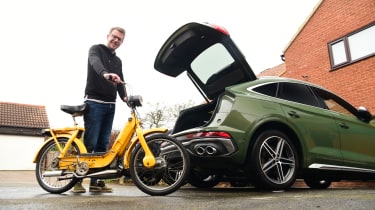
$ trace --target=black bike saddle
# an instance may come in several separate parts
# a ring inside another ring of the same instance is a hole
[[[83,115],[85,110],[86,110],[86,104],[83,104],[79,105],[61,105],[61,110],[72,115],[73,116],[81,116]]]

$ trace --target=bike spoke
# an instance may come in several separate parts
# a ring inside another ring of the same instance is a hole
[[[159,151],[153,153],[155,156],[157,164],[151,168],[144,167],[142,161],[144,156],[144,152],[141,146],[137,147],[131,157],[130,173],[134,182],[142,191],[151,195],[165,195],[175,191],[183,184],[184,184],[187,177],[190,163],[188,156],[182,144],[178,143],[173,139],[163,135],[164,136],[155,136],[148,139],[147,144],[153,151]]]

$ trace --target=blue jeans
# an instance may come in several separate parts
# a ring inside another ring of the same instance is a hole
[[[84,143],[87,149],[88,153],[97,152],[106,152],[109,143],[115,111],[115,104],[109,104],[101,103],[90,101],[85,101],[87,107],[86,111],[84,115],[84,125],[85,129],[84,138]],[[90,185],[95,184],[98,180],[95,178],[91,178]]]
[[[85,129],[84,138],[84,143],[89,153],[96,152],[106,152],[109,143],[115,111],[115,104],[107,104],[90,101],[85,101],[87,109],[84,115],[84,125]]]

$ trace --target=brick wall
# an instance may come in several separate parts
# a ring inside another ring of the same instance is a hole
[[[321,4],[293,41],[284,52],[287,71],[281,76],[305,80],[325,87],[341,96],[357,107],[361,105],[365,106],[375,115],[375,56],[366,59],[338,69],[331,71],[328,47],[328,43],[346,35],[375,21],[375,0],[323,0]]]

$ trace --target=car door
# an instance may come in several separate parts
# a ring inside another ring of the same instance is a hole
[[[375,169],[375,128],[364,122],[359,120],[359,119],[343,115],[338,115],[336,119],[336,123],[340,129],[341,148],[342,156],[346,166],[352,167],[356,167],[364,169]],[[357,170],[356,168],[352,170]]]
[[[316,89],[317,94],[320,95],[327,107],[331,112],[335,119],[335,122],[338,128],[340,135],[341,152],[343,159],[343,167],[349,167],[348,170],[359,171],[368,171],[368,169],[375,169],[375,128],[368,123],[361,120],[356,116],[357,110],[347,102],[334,94],[323,90]]]
[[[334,119],[329,111],[324,108],[308,86],[304,84],[284,82],[279,84],[279,91],[276,97],[285,100],[280,103],[288,121],[298,130],[298,132],[303,139],[300,139],[301,144],[305,146],[308,159],[306,161],[307,165],[316,164],[335,165],[342,161],[340,150],[340,136]]]

